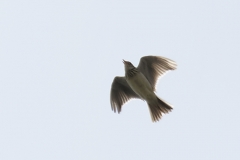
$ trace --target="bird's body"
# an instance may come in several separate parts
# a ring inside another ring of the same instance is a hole
[[[146,78],[142,73],[138,71],[138,72],[134,73],[136,74],[130,78],[126,78],[127,83],[128,83],[132,90],[136,93],[143,99],[147,101],[152,95],[155,95],[153,91],[152,87]]]
[[[125,77],[115,77],[115,78],[112,84],[111,93],[111,105],[113,110],[120,112],[123,104],[132,98],[138,98],[146,101],[149,107],[152,119],[154,122],[160,120],[163,113],[169,113],[172,109],[171,105],[168,104],[162,100],[154,93],[157,80],[159,76],[163,74],[167,71],[176,69],[176,63],[169,59],[163,57],[151,56],[147,56],[141,58],[140,62],[137,68],[132,65],[131,62],[123,61],[125,68]]]

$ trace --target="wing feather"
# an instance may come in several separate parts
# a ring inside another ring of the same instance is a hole
[[[115,113],[117,111],[119,113],[121,112],[121,108],[123,104],[130,100],[132,98],[139,98],[141,99],[130,87],[125,79],[125,77],[115,77],[112,83],[110,97],[110,101],[112,109]]]
[[[176,62],[167,58],[159,56],[146,56],[141,58],[138,66],[137,69],[144,74],[146,78],[147,78],[149,82],[152,86],[154,91],[156,90],[156,84],[159,77],[163,75],[168,71],[171,70],[175,70],[177,66]]]

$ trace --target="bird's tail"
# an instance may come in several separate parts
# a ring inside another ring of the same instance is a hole
[[[161,118],[163,113],[164,114],[168,113],[173,109],[172,106],[158,97],[156,95],[156,100],[149,102],[148,103],[149,108],[151,116],[153,122],[159,121]]]

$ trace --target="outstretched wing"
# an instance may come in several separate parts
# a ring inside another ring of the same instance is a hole
[[[143,73],[148,80],[150,84],[151,84],[154,91],[155,91],[155,87],[159,76],[163,75],[165,73],[170,70],[175,70],[177,66],[177,65],[174,61],[167,58],[162,57],[158,56],[146,56],[141,58],[138,66],[137,69]]]
[[[132,98],[139,98],[141,99],[130,87],[125,79],[125,77],[115,77],[112,83],[110,97],[110,101],[112,109],[115,113],[117,110],[120,114],[122,105]]]

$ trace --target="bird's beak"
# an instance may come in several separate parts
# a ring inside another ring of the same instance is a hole
[[[123,59],[123,60],[124,65],[126,61]]]

